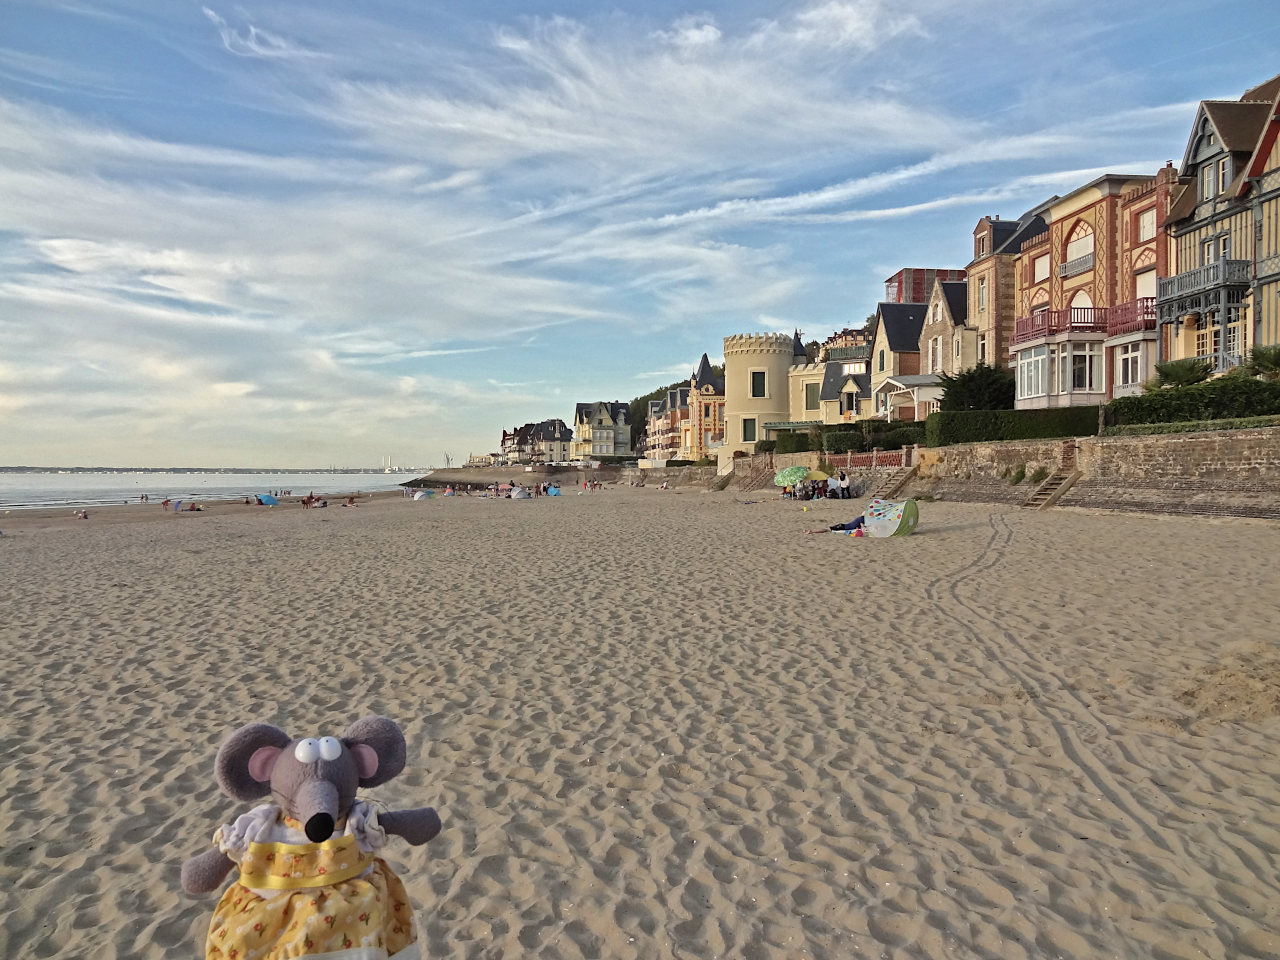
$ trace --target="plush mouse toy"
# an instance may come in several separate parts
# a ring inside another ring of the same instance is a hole
[[[219,747],[214,773],[224,793],[244,802],[270,795],[274,802],[261,805],[214,832],[215,849],[187,860],[181,871],[182,887],[190,894],[216,891],[232,868],[239,866],[239,879],[226,890],[214,911],[206,944],[206,960],[270,960],[317,955],[364,960],[419,957],[411,907],[402,882],[377,854],[391,833],[419,846],[434,837],[442,827],[435,809],[428,808],[387,812],[355,797],[357,787],[373,787],[394,778],[405,767],[405,737],[393,720],[371,716],[353,723],[341,737],[295,739],[269,724],[251,724],[238,729]]]

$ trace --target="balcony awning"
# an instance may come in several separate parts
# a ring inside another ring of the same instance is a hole
[[[818,427],[822,425],[822,421],[798,421],[794,422],[772,422],[762,424],[763,428],[767,430],[782,430],[786,431],[805,430],[814,427]]]

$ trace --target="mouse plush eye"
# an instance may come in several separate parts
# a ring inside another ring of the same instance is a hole
[[[322,759],[330,761],[335,760],[342,754],[342,746],[339,740],[333,737],[325,737],[320,739],[318,744],[319,754]]]
[[[300,763],[309,764],[316,762],[321,757],[321,748],[319,743],[314,738],[306,738],[297,743],[294,753],[295,757]]]

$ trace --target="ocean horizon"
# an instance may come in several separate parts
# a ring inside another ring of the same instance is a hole
[[[117,468],[104,468],[99,473],[87,468],[66,468],[41,472],[0,468],[0,511],[56,507],[78,508],[127,504],[154,506],[167,497],[172,500],[227,500],[284,490],[300,496],[310,492],[331,496],[394,490],[402,483],[429,472],[360,473],[334,472],[291,473],[266,471],[258,473],[125,471]],[[140,500],[145,494],[150,502]]]

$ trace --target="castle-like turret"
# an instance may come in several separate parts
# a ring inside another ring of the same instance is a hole
[[[794,336],[778,333],[755,334],[737,334],[724,339],[725,373],[725,441],[719,452],[721,470],[726,469],[734,451],[743,450],[754,454],[756,442],[766,439],[765,423],[784,422],[789,419],[788,371],[794,360]]]

